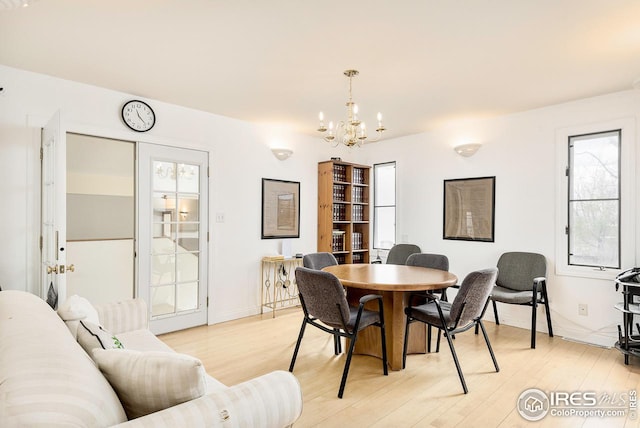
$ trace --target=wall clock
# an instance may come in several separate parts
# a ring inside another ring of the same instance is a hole
[[[121,113],[123,121],[128,127],[137,132],[145,132],[151,129],[155,123],[155,114],[152,108],[145,102],[138,100],[130,100],[124,104]]]

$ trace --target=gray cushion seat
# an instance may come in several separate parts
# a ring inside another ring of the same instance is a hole
[[[532,291],[515,291],[496,285],[492,292],[492,300],[499,302],[513,304],[525,304],[532,301]],[[538,300],[542,299],[541,298],[541,293],[537,291]]]
[[[432,300],[432,302],[411,308],[415,311],[412,313],[413,319],[432,325],[440,323],[440,317],[436,305]],[[443,316],[446,322],[446,327],[452,327],[455,322],[456,321],[451,319],[451,303],[440,300],[440,306],[443,312]]]

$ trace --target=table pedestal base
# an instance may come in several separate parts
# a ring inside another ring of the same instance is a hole
[[[391,370],[402,370],[402,358],[405,330],[406,317],[403,312],[408,302],[409,292],[397,291],[385,291],[379,292],[347,287],[347,300],[351,305],[358,306],[360,297],[369,294],[382,294],[383,298],[388,363]],[[382,358],[380,332],[379,328],[372,326],[360,332],[355,346],[354,353],[368,355]],[[426,325],[422,323],[412,323],[409,331],[408,354],[426,353]],[[370,302],[365,306],[369,309],[377,310],[378,302]]]

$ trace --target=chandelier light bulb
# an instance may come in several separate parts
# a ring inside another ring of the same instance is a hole
[[[319,114],[319,119],[321,123],[324,119],[324,115],[322,111]]]

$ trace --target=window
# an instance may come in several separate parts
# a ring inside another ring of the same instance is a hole
[[[396,183],[395,170],[396,166],[395,162],[388,162],[374,165],[374,195],[373,248],[380,249],[389,249],[395,244],[396,196]]]
[[[620,164],[621,130],[615,130],[590,134],[569,136],[568,141],[569,149],[567,174],[568,178],[568,224],[566,230],[568,242],[568,265],[616,269],[621,268],[620,255],[620,245],[621,183]]]
[[[555,274],[607,280],[613,280],[620,271],[636,265],[636,141],[636,125],[634,116],[556,129],[556,242]]]

